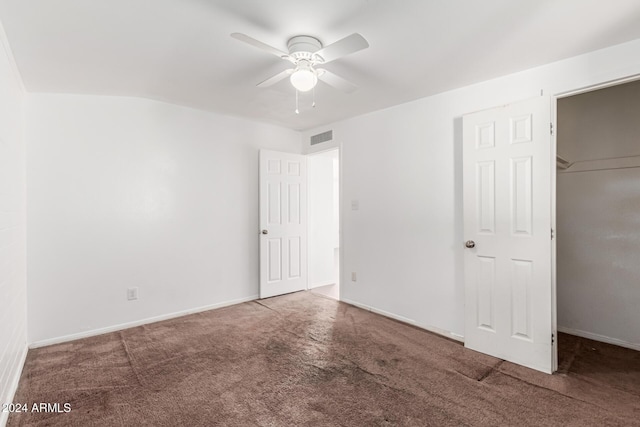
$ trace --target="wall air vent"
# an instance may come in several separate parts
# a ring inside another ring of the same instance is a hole
[[[330,141],[333,139],[333,134],[332,129],[328,131],[324,132],[310,137],[310,145],[314,145],[325,142]]]

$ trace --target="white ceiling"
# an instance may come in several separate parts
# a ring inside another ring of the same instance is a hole
[[[299,130],[307,129],[444,91],[635,39],[640,37],[640,0],[239,0],[0,0],[0,16],[27,89],[34,92],[55,92],[139,96],[277,124]],[[328,69],[359,85],[357,92],[347,95],[320,82],[316,90],[317,108],[310,110],[310,100],[303,97],[300,116],[294,113],[294,91],[287,79],[269,88],[256,88],[255,84],[290,66],[287,62],[229,37],[231,32],[241,32],[285,51],[288,38],[302,33],[317,37],[326,45],[359,31],[369,42],[371,47],[326,65]]]

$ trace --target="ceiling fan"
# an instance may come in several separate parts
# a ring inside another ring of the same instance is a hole
[[[291,83],[297,91],[306,92],[314,88],[319,79],[333,87],[349,93],[357,89],[356,85],[323,68],[318,67],[350,54],[369,47],[368,42],[357,32],[325,47],[317,38],[306,35],[293,36],[287,43],[288,53],[280,50],[241,33],[232,33],[231,37],[251,45],[286,60],[290,61],[295,67],[283,71],[257,84],[258,87],[268,87],[288,77]]]

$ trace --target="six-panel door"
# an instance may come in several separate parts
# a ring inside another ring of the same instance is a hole
[[[551,268],[551,174],[550,99],[545,96],[531,100],[466,115],[463,119],[463,151],[464,239],[475,242],[474,248],[465,248],[465,346],[469,348],[545,372],[552,372],[553,334]]]
[[[260,299],[273,296],[306,289],[307,285],[307,203],[306,158],[301,155],[264,150],[260,150]]]

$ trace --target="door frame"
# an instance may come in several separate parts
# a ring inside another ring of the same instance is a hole
[[[338,170],[339,180],[338,184],[339,192],[338,196],[339,212],[338,218],[339,248],[338,282],[339,300],[342,301],[343,277],[343,259],[344,255],[343,246],[343,234],[342,230],[343,226],[344,207],[343,200],[343,157],[342,143],[338,141],[338,143],[329,147],[319,150],[311,152],[307,152],[304,156],[308,157],[336,150],[338,151]],[[309,265],[309,252],[307,247],[307,265]],[[309,195],[309,182],[307,182],[307,192]],[[309,283],[307,279],[307,290],[310,290]],[[307,246],[310,244],[307,238]]]
[[[561,99],[627,83],[640,80],[640,74],[632,75],[599,83],[575,89],[559,92],[551,95],[551,116],[553,131],[551,137],[551,210],[551,222],[554,235],[552,241],[551,254],[552,258],[551,262],[552,302],[552,320],[555,327],[554,335],[555,333],[553,356],[553,370],[557,372],[558,362],[558,343],[557,320],[557,241],[556,237],[557,233],[557,171],[556,167],[557,147],[557,136],[558,132],[557,123],[557,104],[559,99]]]

